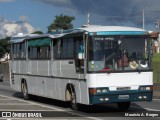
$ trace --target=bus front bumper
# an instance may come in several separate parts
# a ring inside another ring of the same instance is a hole
[[[96,104],[112,103],[123,102],[130,102],[145,101],[152,101],[152,97],[153,91],[142,91],[136,90],[133,90],[129,91],[110,91],[110,92],[105,94],[101,94],[89,95],[90,103],[91,105]]]

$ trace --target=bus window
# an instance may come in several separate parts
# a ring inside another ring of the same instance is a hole
[[[49,59],[50,57],[50,47],[40,47],[39,50],[39,54],[38,58],[41,59]]]
[[[38,57],[38,48],[36,47],[30,47],[28,48],[29,54],[29,59],[37,59]]]
[[[56,59],[60,59],[61,53],[61,39],[57,39],[53,40],[54,54],[54,58]]]
[[[25,57],[25,53],[26,55],[25,50],[25,44],[23,43],[15,43],[17,44],[12,44],[12,52],[13,50],[12,54],[12,58],[15,59],[24,59]]]

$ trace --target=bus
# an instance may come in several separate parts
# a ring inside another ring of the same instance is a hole
[[[12,37],[10,41],[11,47],[10,74],[10,84],[13,89],[22,93],[25,100],[29,99],[30,94],[63,101],[68,101],[70,104],[72,109],[77,110],[79,104],[92,105],[112,103],[116,103],[118,108],[122,110],[126,110],[131,106],[131,102],[146,101],[152,101],[153,86],[152,53],[152,48],[148,32],[139,28],[119,26],[101,26],[91,25],[80,28],[71,30],[56,32],[55,33],[38,35],[34,34],[25,35],[21,34]]]

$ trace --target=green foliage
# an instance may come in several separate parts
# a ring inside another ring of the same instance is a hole
[[[36,31],[32,33],[30,34],[43,34],[43,32],[41,31]]]
[[[9,53],[10,49],[9,43],[10,37],[6,37],[8,38],[2,39],[0,41],[0,58],[4,56],[4,54]]]
[[[72,29],[73,28],[73,24],[71,23],[75,18],[71,16],[61,14],[61,15],[55,17],[55,19],[48,27],[48,32],[51,32],[53,30],[58,30],[62,29],[65,30]]]
[[[154,83],[160,83],[160,53],[154,53],[152,61],[153,69],[153,79]]]

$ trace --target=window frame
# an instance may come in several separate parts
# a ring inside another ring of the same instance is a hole
[[[13,49],[11,50],[12,52],[11,52],[11,59],[15,59],[15,60],[25,60],[26,59],[26,45],[25,42],[13,43],[11,44],[12,47],[11,49]],[[23,53],[23,56],[22,56],[22,53]],[[22,49],[22,48],[24,48]],[[23,46],[23,47],[22,47]]]
[[[64,37],[66,38],[53,39],[53,55],[54,59],[59,60],[68,60],[76,58],[75,57],[74,52],[75,54],[74,50],[75,52],[75,42],[73,41],[75,41],[73,37]],[[72,41],[72,49],[73,50],[67,49],[71,47],[71,43],[68,41]],[[66,48],[65,50],[63,46],[67,47]],[[64,50],[66,52],[64,55]],[[72,56],[70,56],[68,55],[72,54]],[[69,52],[70,54],[68,54]]]

